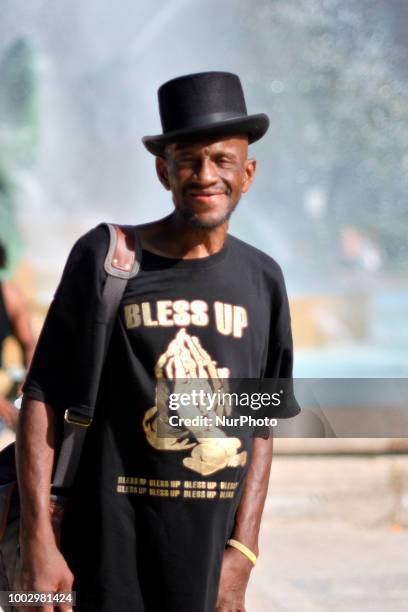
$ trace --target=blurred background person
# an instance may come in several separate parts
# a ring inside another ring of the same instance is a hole
[[[3,424],[15,431],[18,415],[18,411],[10,400],[19,392],[20,375],[16,377],[13,373],[3,369],[3,346],[5,339],[13,335],[21,348],[23,365],[26,370],[31,360],[35,346],[35,342],[31,324],[31,316],[21,293],[15,284],[11,282],[0,281],[0,418]],[[0,243],[0,270],[6,267],[6,250]]]

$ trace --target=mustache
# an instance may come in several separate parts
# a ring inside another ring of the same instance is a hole
[[[193,183],[191,183],[184,188],[183,191],[184,194],[188,193],[197,194],[212,195],[220,193],[227,195],[231,194],[231,189],[223,185],[218,187],[214,186],[210,188],[206,188],[200,185]]]

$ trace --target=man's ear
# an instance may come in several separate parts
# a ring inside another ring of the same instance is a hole
[[[168,177],[167,164],[165,157],[156,156],[156,172],[159,179],[162,184],[166,190],[170,190],[170,185]]]
[[[248,159],[246,161],[245,168],[242,185],[241,192],[246,193],[251,185],[254,179],[256,168],[256,159]]]

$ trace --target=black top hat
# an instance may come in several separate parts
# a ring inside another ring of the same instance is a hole
[[[265,114],[248,115],[240,79],[237,75],[226,72],[203,72],[179,77],[164,83],[158,90],[159,105],[163,134],[152,136],[145,136],[142,141],[150,153],[156,155],[163,156],[165,144],[186,141],[199,138],[244,134],[248,134],[249,144],[263,137],[269,126],[269,117]]]

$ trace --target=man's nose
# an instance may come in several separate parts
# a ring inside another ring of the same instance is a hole
[[[205,159],[199,161],[195,170],[195,173],[197,181],[198,182],[203,185],[211,184],[218,180],[218,177],[215,164],[209,159]]]

